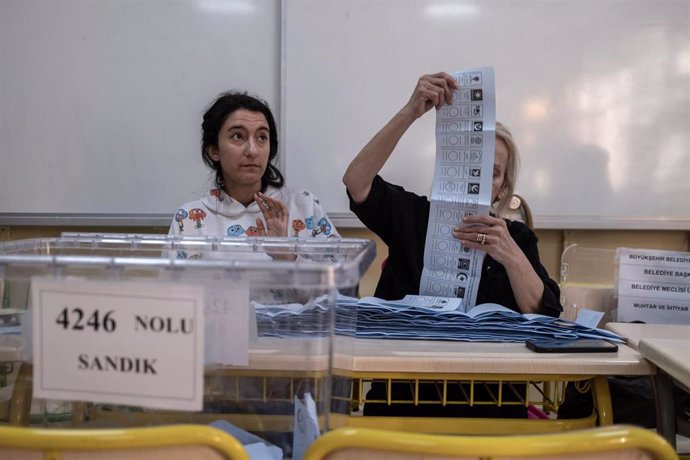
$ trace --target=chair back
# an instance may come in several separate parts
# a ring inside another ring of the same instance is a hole
[[[531,210],[524,198],[518,194],[514,194],[509,203],[507,210],[502,217],[522,222],[529,228],[532,229],[534,224]]]
[[[0,426],[0,457],[4,460],[169,460],[193,459],[198,460],[249,460],[248,456],[239,440],[220,430],[206,425],[171,425],[159,427],[120,429],[39,429],[20,427]]]
[[[304,460],[343,460],[358,459],[415,460],[439,460],[492,459],[496,460],[539,459],[576,459],[580,460],[595,459],[677,460],[678,456],[672,447],[659,435],[638,427],[616,425],[590,429],[558,433],[505,436],[465,436],[424,434],[361,428],[343,428],[332,431],[317,439],[307,451]]]

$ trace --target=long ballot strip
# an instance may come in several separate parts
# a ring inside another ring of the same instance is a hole
[[[491,199],[495,138],[495,87],[494,72],[492,68],[478,68],[454,73],[459,89],[453,92],[453,102],[438,109],[436,117],[436,155],[434,179],[431,195],[431,206],[425,245],[424,266],[420,284],[420,294],[459,298],[463,300],[463,310],[467,311],[475,305],[485,252],[464,247],[452,234],[453,227],[462,225],[463,217],[474,214],[489,214],[491,207]]]

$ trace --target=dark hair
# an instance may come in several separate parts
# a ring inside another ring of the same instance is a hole
[[[203,162],[216,172],[215,180],[217,187],[222,188],[224,183],[222,168],[219,161],[215,161],[209,156],[208,149],[212,146],[218,148],[218,140],[221,128],[229,116],[236,111],[242,109],[263,114],[267,121],[269,129],[269,156],[267,168],[262,177],[262,193],[269,185],[280,188],[284,185],[284,178],[280,171],[272,164],[277,155],[278,149],[278,137],[276,124],[271,111],[266,102],[245,92],[235,91],[231,91],[220,94],[203,115],[201,151]]]

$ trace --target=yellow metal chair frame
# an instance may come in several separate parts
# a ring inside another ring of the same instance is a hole
[[[517,458],[547,458],[551,456],[606,458],[627,451],[643,451],[653,460],[676,460],[678,456],[670,445],[659,435],[641,428],[622,425],[604,427],[561,433],[507,436],[468,436],[434,435],[360,428],[345,428],[332,431],[317,439],[306,452],[304,460],[319,460],[332,458],[376,458],[377,453],[386,459],[403,458],[432,458],[437,455],[446,458],[479,458],[483,460],[502,457]]]
[[[413,399],[404,401],[394,400],[389,391],[386,399],[378,401],[370,400],[365,402],[412,405],[432,403],[446,405],[538,405],[555,412],[563,401],[565,384],[577,384],[593,394],[596,408],[590,416],[577,419],[559,420],[435,417],[360,417],[342,413],[329,413],[329,428],[351,427],[366,428],[379,428],[429,433],[480,434],[500,435],[522,433],[541,433],[580,429],[612,424],[611,402],[606,376],[544,375],[442,374],[380,373],[344,373],[336,377],[351,380],[351,394],[331,396],[358,407],[364,403],[364,384],[373,381],[384,381],[389,390],[394,382],[406,383],[412,387]],[[315,389],[314,395],[319,395],[326,376],[319,372],[303,373],[299,378],[283,371],[261,371],[223,370],[211,373],[206,380],[206,397],[210,402],[214,399],[256,403],[280,401],[290,403],[297,387],[307,379]],[[74,403],[72,419],[72,427],[79,427],[89,422],[109,426],[141,426],[180,423],[208,424],[218,418],[218,413],[195,413],[168,411],[143,411],[137,412],[105,410],[97,405]],[[293,415],[234,413],[224,413],[223,418],[248,431],[292,431]],[[9,419],[10,425],[28,425],[31,396],[31,364],[23,363],[15,385]],[[215,394],[211,382],[214,375],[224,377],[234,383],[234,390],[229,394]],[[437,387],[440,397],[436,402],[422,401],[418,396],[419,385],[430,383]],[[446,396],[448,387],[460,383],[469,385],[470,389],[465,400],[452,400]],[[479,400],[471,389],[486,384],[498,385],[498,390],[492,400]],[[279,397],[269,394],[270,379],[281,379],[289,383],[287,393]],[[247,398],[239,392],[240,380],[249,378],[259,391],[255,398]],[[522,394],[514,401],[504,401],[504,393],[514,393],[513,383],[532,387],[532,395]]]
[[[213,427],[201,425],[169,425],[171,426],[124,429],[40,429],[6,426],[0,426],[0,455],[4,458],[2,449],[12,449],[16,457],[16,451],[42,452],[46,460],[59,460],[65,452],[119,452],[125,458],[138,449],[189,447],[206,447],[218,454],[218,458],[233,460],[248,460],[249,458],[243,446],[238,440],[226,433]]]
[[[606,376],[561,375],[483,374],[435,374],[393,373],[387,372],[377,376],[373,373],[353,373],[353,395],[357,395],[359,405],[366,402],[415,405],[419,404],[464,405],[538,405],[550,411],[557,411],[564,398],[565,384],[577,384],[587,391],[591,391],[595,402],[594,411],[590,416],[576,419],[539,419],[426,417],[398,417],[384,416],[362,417],[343,417],[333,413],[330,417],[331,427],[378,428],[427,433],[450,433],[467,435],[480,434],[506,435],[520,433],[543,433],[590,428],[613,423],[610,394]],[[364,384],[373,381],[385,382],[387,391],[387,400],[364,400]],[[394,383],[404,383],[409,384],[413,398],[408,400],[394,400],[390,391]],[[418,397],[420,385],[426,383],[436,385],[440,398],[435,401],[423,401]],[[486,384],[498,385],[493,400],[480,400],[475,397],[473,389]],[[452,400],[447,397],[449,385],[466,384],[470,389],[464,400]],[[525,385],[525,393],[519,395],[518,400],[506,401],[504,397],[506,393],[514,393],[514,384]],[[530,398],[528,387],[533,389],[535,394]]]

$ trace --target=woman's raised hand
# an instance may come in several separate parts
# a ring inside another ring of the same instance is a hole
[[[262,219],[256,218],[256,226],[263,235],[271,237],[283,237],[287,236],[288,219],[289,219],[287,206],[279,200],[259,192],[255,194],[255,200],[259,207],[266,223],[264,227]]]
[[[451,76],[443,71],[438,73],[427,75],[420,77],[410,99],[406,105],[405,109],[410,110],[417,119],[433,107],[439,109],[443,105],[452,103],[452,92],[458,88],[457,81]]]

